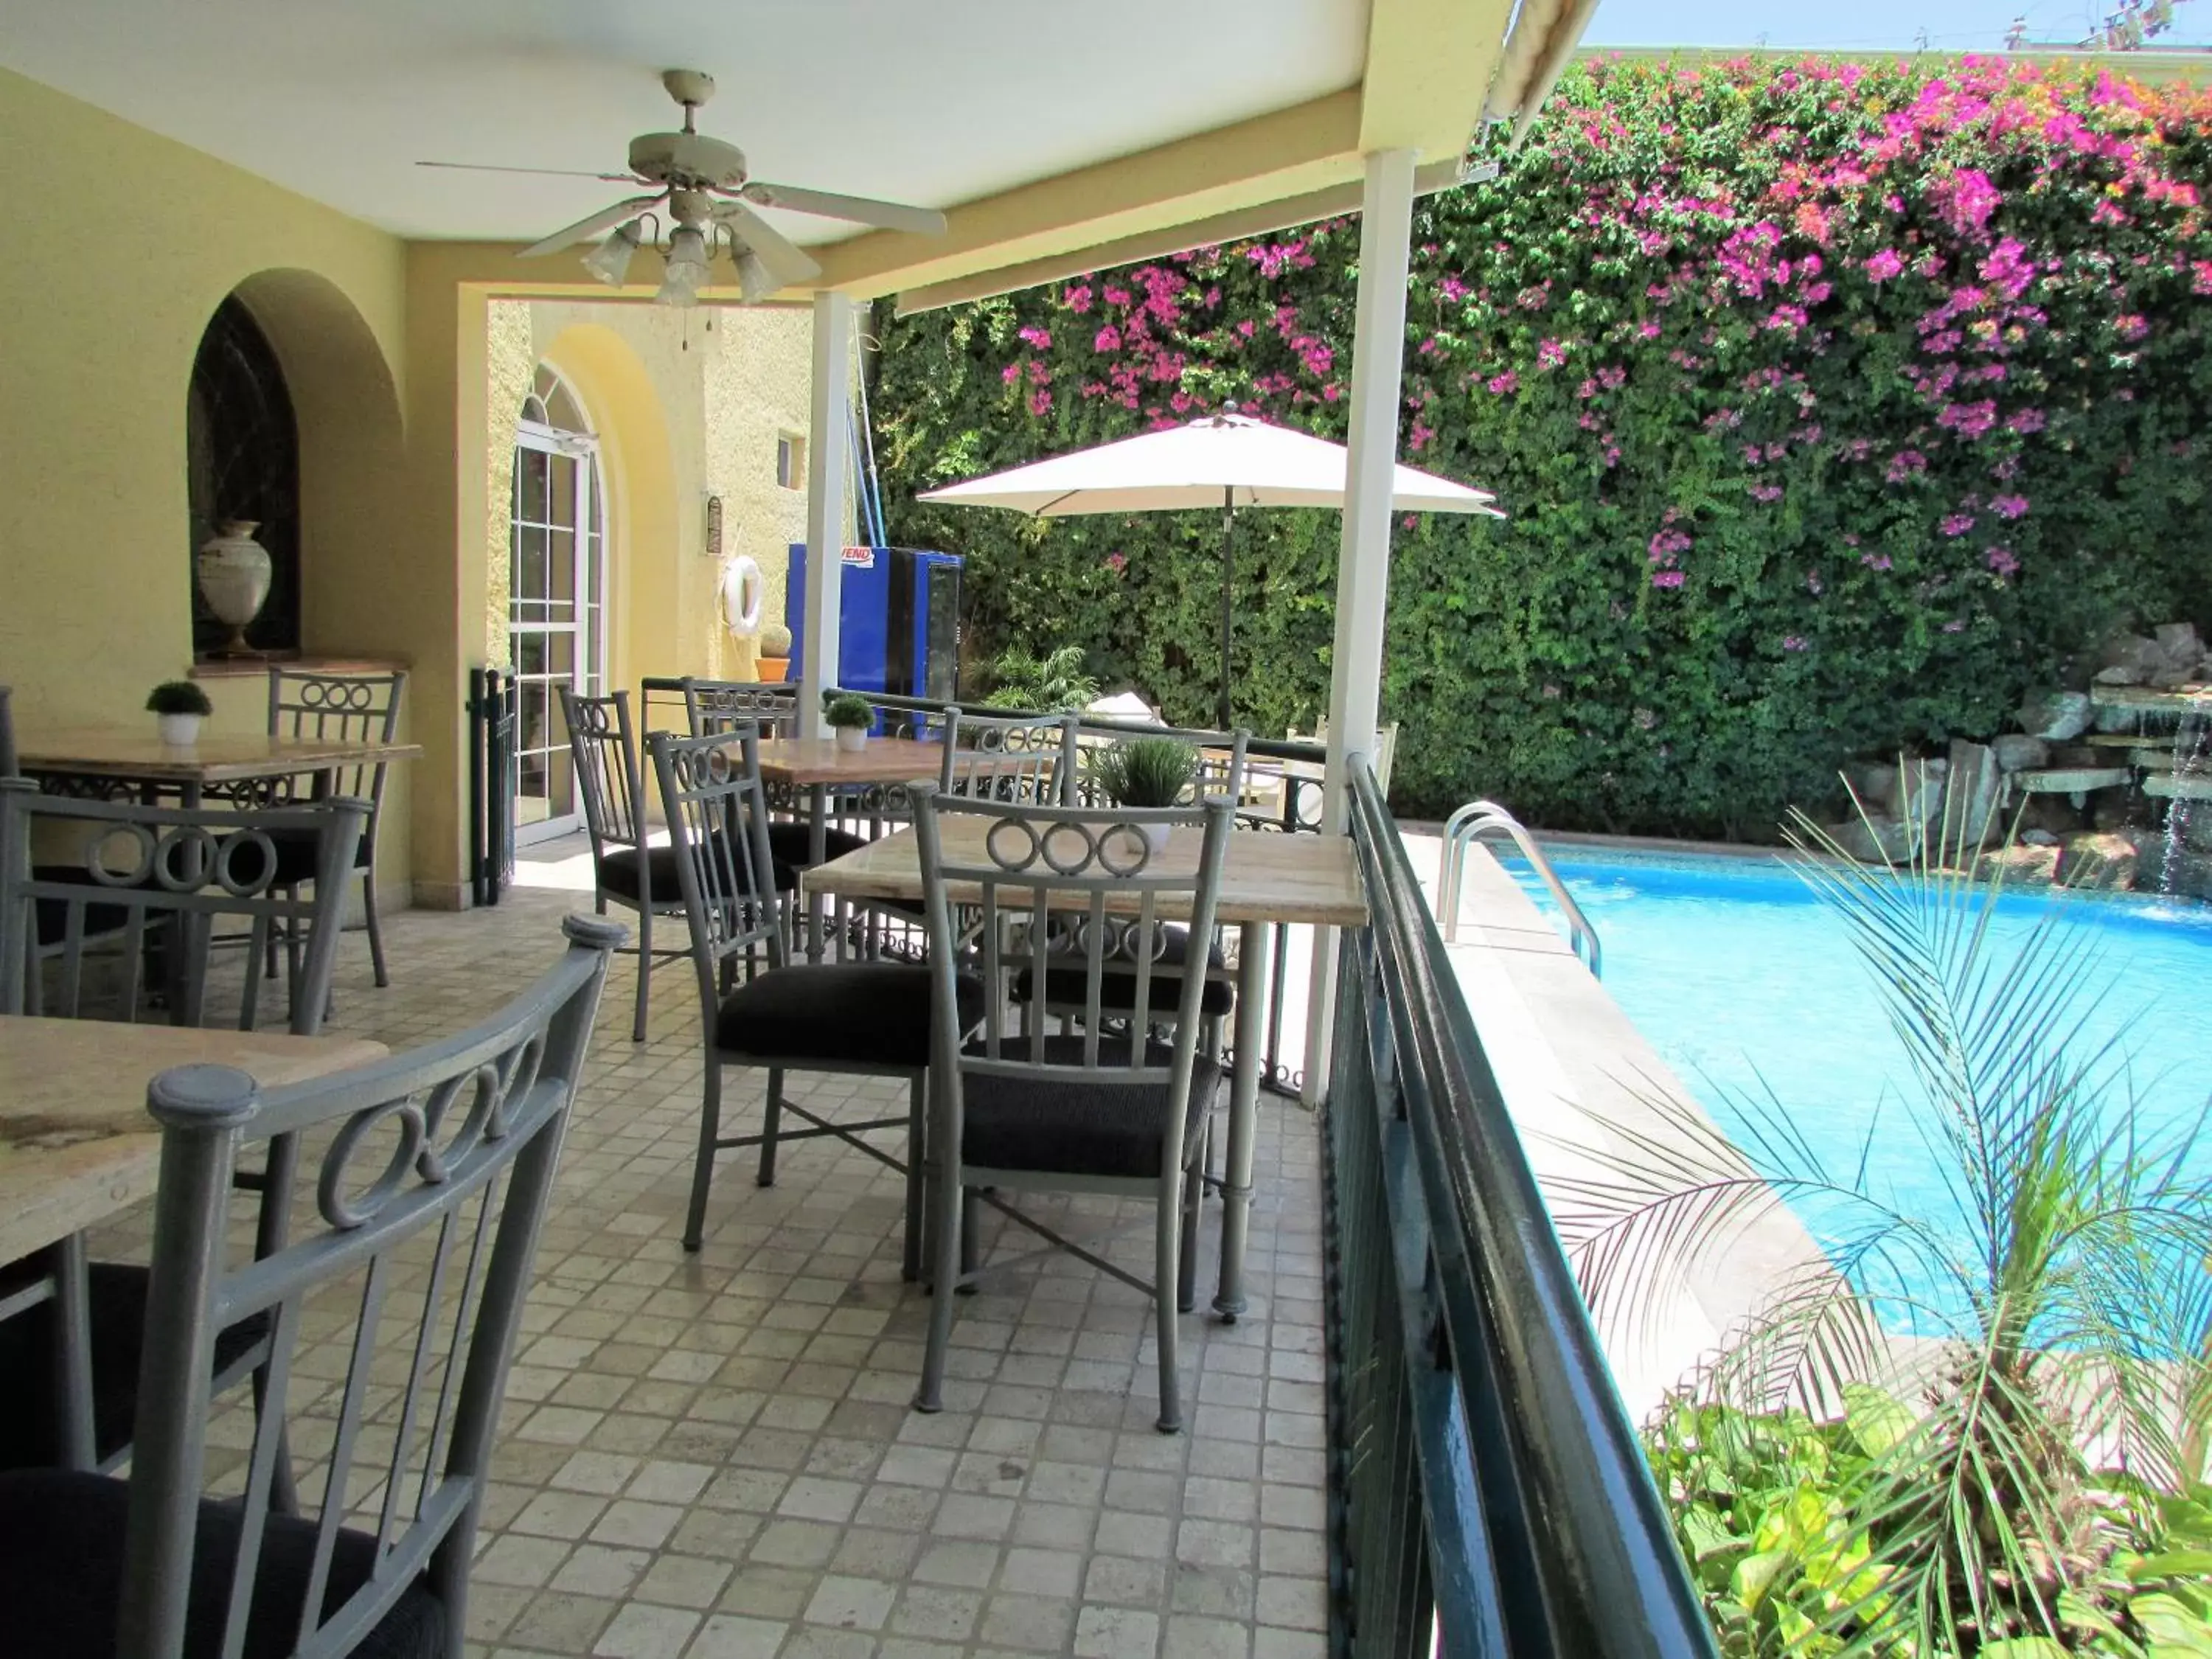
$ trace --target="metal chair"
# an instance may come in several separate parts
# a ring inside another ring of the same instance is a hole
[[[268,731],[272,737],[334,742],[391,742],[395,738],[408,675],[404,671],[349,675],[286,669],[272,665],[269,672]],[[376,987],[387,988],[389,980],[381,932],[376,857],[388,763],[380,761],[333,770],[327,793],[366,800],[369,812],[356,857],[355,871],[362,878],[365,916]],[[279,887],[294,888],[313,877],[313,843],[289,836],[279,839]]]
[[[720,1150],[759,1146],[758,1185],[772,1186],[779,1141],[835,1135],[907,1176],[907,1227],[902,1270],[908,1281],[919,1277],[922,1202],[920,1152],[927,1134],[925,1111],[930,1050],[932,980],[927,969],[888,961],[791,965],[767,835],[767,806],[754,732],[684,738],[656,731],[648,740],[674,850],[699,989],[705,1065],[700,1135],[683,1243],[687,1252],[701,1249],[715,1157]],[[905,1078],[909,1095],[908,1115],[853,1123],[834,1123],[783,1097],[783,1078],[792,1070]],[[762,1132],[727,1136],[721,1130],[721,1073],[731,1064],[765,1067],[767,1088]],[[908,1132],[908,1158],[902,1162],[860,1138],[866,1131],[896,1128]],[[957,975],[948,994],[978,1018],[982,988],[972,976]],[[786,1130],[781,1121],[787,1111],[808,1127]]]
[[[685,677],[682,683],[690,736],[732,735],[742,726],[751,726],[762,739],[787,739],[797,735],[797,688],[783,683],[719,682]],[[771,854],[778,865],[795,872],[812,866],[810,829],[806,823],[787,816],[770,819],[768,830]],[[823,860],[834,860],[866,844],[862,836],[836,825],[825,824]]]
[[[57,992],[40,1005],[50,1016],[84,1018],[97,992],[87,966],[106,962],[118,985],[112,1006],[122,1020],[136,1021],[145,1010],[149,948],[157,946],[170,1023],[201,1026],[218,1012],[209,987],[217,922],[243,921],[249,929],[237,1026],[255,1027],[265,950],[280,929],[301,937],[302,968],[291,984],[289,1029],[310,1036],[321,1026],[335,958],[343,889],[369,807],[353,799],[263,811],[167,808],[46,796],[25,781],[0,780],[0,1014],[27,1012],[35,980],[52,976]],[[149,1291],[144,1268],[130,1264],[88,1262],[81,1234],[39,1258],[0,1271],[0,1465],[61,1459],[77,1468],[112,1467],[124,1458],[140,1378],[138,1339]],[[264,1255],[282,1244],[298,1148],[290,1136],[273,1139],[268,1168],[240,1177],[264,1194],[256,1246]],[[249,1324],[222,1331],[216,1346],[217,1391],[266,1366],[266,1329]],[[301,838],[314,849],[311,900],[276,885],[280,837]],[[42,836],[83,844],[80,867],[31,866],[30,847]],[[39,961],[29,951],[34,937],[54,941]]]
[[[954,708],[947,710],[943,728],[946,739],[939,793],[968,798],[1060,806],[1073,803],[1079,775],[1078,719],[1073,714],[1045,719],[975,714]]]
[[[1165,908],[1187,903],[1192,933],[1210,935],[1233,817],[1230,802],[1214,799],[1198,810],[1117,811],[1013,805],[939,796],[916,801],[915,823],[930,934],[939,1086],[927,1139],[935,1291],[916,1407],[939,1410],[972,1194],[983,1189],[1077,1191],[1152,1198],[1155,1206],[1154,1276],[1149,1283],[1015,1212],[1018,1220],[1102,1270],[1153,1296],[1157,1306],[1161,1431],[1180,1428],[1176,1312],[1194,1300],[1196,1233],[1206,1128],[1219,1068],[1200,1049],[1202,977],[1185,976],[1174,1009],[1154,1008],[1151,992]],[[1080,1035],[1050,1035],[1034,1006],[1009,1030],[996,988],[1007,974],[1036,970],[1054,957],[1081,975],[1085,986]],[[969,1044],[956,963],[955,902],[980,908],[979,949],[987,994],[981,1040]],[[1152,1009],[1145,1025],[1118,1039],[1104,1032],[1110,1012],[1101,994],[1109,965],[1133,977],[1133,1006]],[[1203,830],[1196,860],[1153,853],[1142,830],[1157,823]]]
[[[479,1507],[523,1302],[617,926],[572,917],[568,953],[521,998],[475,1030],[412,1054],[264,1096],[243,1072],[204,1066],[162,1073],[147,1091],[162,1139],[141,1395],[129,1480],[59,1469],[0,1473],[0,1590],[13,1640],[40,1652],[173,1659],[185,1656],[376,1655],[380,1659],[460,1659]],[[309,1332],[319,1344],[333,1314],[344,1382],[319,1408],[337,1419],[313,1510],[283,1513],[276,1491],[282,1411],[264,1412],[251,1443],[242,1496],[218,1501],[206,1495],[210,1375],[222,1331],[255,1320],[270,1331],[272,1395],[281,1403]],[[251,1149],[308,1136],[326,1146],[313,1186],[315,1224],[275,1252],[234,1262],[227,1249],[233,1170]],[[356,1499],[369,1519],[344,1525]]]
[[[673,962],[690,954],[684,948],[654,950],[653,921],[683,915],[673,848],[650,845],[641,764],[625,690],[602,696],[585,696],[562,687],[559,697],[592,853],[596,909],[604,915],[610,902],[635,912],[638,918],[637,944],[623,950],[637,956],[639,966],[632,1041],[643,1042],[647,1032],[651,972],[658,963]]]
[[[0,778],[15,777],[20,774],[19,759],[12,720],[12,688],[0,684]]]

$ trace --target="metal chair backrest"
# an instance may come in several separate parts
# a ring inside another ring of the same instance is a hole
[[[1155,965],[1166,948],[1168,921],[1188,923],[1193,937],[1206,937],[1215,916],[1234,810],[1224,798],[1194,809],[1125,810],[1033,806],[937,795],[916,799],[915,823],[935,983],[933,1009],[939,1054],[959,1056],[948,1078],[956,1124],[961,1079],[987,1074],[1047,1083],[1173,1083],[1172,1134],[1179,1141],[1188,1105],[1192,1063],[1201,1033],[1204,975],[1182,975],[1176,1008],[1151,1013],[1134,1036],[1172,1026],[1164,1041],[1116,1043],[1103,1028],[1117,1013],[1102,997],[1105,974],[1133,977],[1133,997],[1120,1006],[1149,1009]],[[1003,975],[1027,969],[1033,975],[1079,973],[1085,987],[1080,1045],[1048,1044],[1048,1024],[1034,996],[1020,1004],[1022,1030],[1009,1030],[1010,1002],[996,994]],[[973,937],[987,990],[981,1038],[963,1049],[955,983],[963,937]],[[1165,849],[1155,853],[1144,832],[1157,824],[1176,830]]]
[[[958,717],[958,708],[913,708],[882,700],[875,694],[830,687],[823,693],[825,701],[842,696],[857,696],[870,703],[875,716],[869,729],[874,736],[927,741],[938,740],[950,720]]]
[[[149,935],[158,935],[174,1024],[202,1025],[210,1012],[207,994],[215,923],[245,921],[250,933],[239,1027],[252,1030],[270,930],[280,924],[305,924],[306,939],[298,977],[290,988],[291,1030],[305,1036],[318,1030],[326,1003],[339,935],[344,887],[370,808],[363,800],[341,798],[299,806],[251,810],[173,808],[46,796],[27,781],[0,779],[0,1013],[26,1012],[32,975],[58,962],[58,994],[42,999],[41,1012],[79,1018],[85,1002],[87,945],[112,952],[123,981],[118,1000],[125,1020],[138,1017]],[[271,884],[278,872],[275,838],[286,834],[313,839],[316,878],[311,899],[295,899]],[[81,845],[82,873],[31,862],[34,841]],[[42,930],[48,941],[34,959]]]
[[[727,967],[764,951],[771,969],[786,966],[781,915],[767,836],[768,805],[759,768],[757,731],[743,726],[733,732],[684,738],[663,731],[649,734],[648,744],[670,833],[709,1033]]]
[[[366,674],[341,674],[286,669],[273,665],[269,671],[268,732],[273,737],[324,742],[392,742],[395,738],[408,674],[400,670]],[[366,799],[371,806],[370,834],[383,799],[388,763],[378,761],[331,769],[329,793]]]
[[[717,681],[686,676],[681,680],[690,733],[695,737],[732,732],[738,723],[756,724],[763,738],[784,738],[795,735],[797,721],[797,692],[786,683]]]
[[[949,709],[944,728],[947,737],[939,790],[951,795],[1042,805],[1071,805],[1078,773],[1077,719],[1073,714],[1045,719],[975,714]]]
[[[459,1615],[491,1448],[531,1268],[611,948],[625,933],[615,924],[573,916],[564,925],[571,948],[525,995],[475,1029],[419,1051],[264,1095],[243,1072],[188,1066],[154,1079],[148,1104],[162,1133],[143,1367],[130,1481],[118,1651],[122,1659],[171,1659],[183,1652],[191,1604],[224,1611],[223,1654],[239,1653],[268,1529],[285,1422],[335,1417],[319,1504],[303,1512],[314,1526],[313,1564],[296,1632],[283,1632],[282,1652],[348,1653],[421,1576],[456,1618]],[[268,1408],[260,1411],[246,1465],[234,1555],[198,1564],[201,1575],[229,1571],[227,1595],[193,1596],[216,1336],[255,1313],[269,1316]],[[253,1146],[310,1133],[325,1147],[314,1184],[314,1221],[296,1239],[258,1259],[240,1260],[228,1241],[234,1169]],[[302,1362],[302,1334],[321,1347],[335,1316],[343,1382],[332,1398],[319,1364]],[[368,1512],[348,1540],[339,1532],[355,1500]],[[305,1376],[298,1401],[285,1402],[295,1365]]]
[[[642,771],[626,690],[601,696],[586,696],[560,687],[560,704],[567,729],[576,781],[596,863],[613,849],[645,848]]]
[[[20,768],[11,710],[12,688],[0,684],[0,779],[19,775]]]

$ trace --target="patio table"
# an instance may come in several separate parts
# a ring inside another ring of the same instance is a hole
[[[313,774],[317,797],[330,794],[332,774],[343,769],[417,757],[420,745],[374,739],[343,740],[278,737],[259,732],[205,732],[191,745],[171,746],[141,729],[110,726],[25,732],[18,733],[19,764],[24,774],[40,776],[55,793],[98,799],[133,792],[149,800],[166,792],[175,792],[186,810],[197,809],[206,794],[237,794],[241,786]]]
[[[1269,953],[1263,948],[1263,929],[1275,923],[1358,927],[1367,924],[1368,912],[1349,839],[1339,836],[1238,831],[1230,836],[1217,904],[1217,921],[1239,927],[1231,1110],[1222,1190],[1224,1212],[1219,1285],[1212,1307],[1231,1321],[1248,1307],[1243,1274],[1251,1192],[1261,1042],[1261,1025],[1267,994]],[[809,898],[832,894],[849,899],[897,899],[917,903],[923,896],[917,837],[908,829],[801,874]],[[978,819],[951,817],[941,821],[947,861],[982,863],[984,825]],[[1155,871],[1195,870],[1202,836],[1197,830],[1178,827],[1151,866]],[[1188,896],[1162,900],[1158,914],[1162,921],[1188,920]],[[946,890],[952,902],[981,902],[975,885],[954,883]],[[1137,914],[1140,897],[1133,890],[1125,906],[1108,900],[1109,912]]]
[[[161,1137],[144,1103],[151,1076],[173,1066],[222,1064],[244,1070],[265,1089],[281,1087],[383,1059],[390,1051],[375,1040],[0,1015],[0,1262],[16,1261],[112,1218],[153,1193],[159,1169]],[[75,1467],[91,1467],[88,1354],[66,1352],[63,1370],[81,1402],[65,1415],[68,1461]],[[83,1296],[83,1255],[80,1248],[64,1257],[63,1296]],[[62,1330],[82,1329],[81,1322],[64,1320]]]
[[[758,743],[759,769],[765,782],[808,792],[809,867],[821,867],[826,858],[826,830],[831,794],[852,790],[882,789],[940,778],[945,753],[940,743],[872,736],[860,751],[841,750],[834,738],[781,738]],[[818,963],[825,956],[826,920],[818,890],[809,884],[807,961]]]

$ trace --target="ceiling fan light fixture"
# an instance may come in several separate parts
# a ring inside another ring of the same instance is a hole
[[[696,305],[699,289],[708,279],[708,251],[703,233],[691,226],[681,226],[671,234],[663,282],[655,297],[658,303],[684,307]]]
[[[758,258],[748,249],[737,253],[736,266],[743,301],[748,304],[756,303],[775,292],[782,286]]]
[[[632,259],[641,242],[642,218],[635,218],[617,227],[599,246],[585,255],[581,262],[586,270],[600,283],[618,287],[625,281]]]

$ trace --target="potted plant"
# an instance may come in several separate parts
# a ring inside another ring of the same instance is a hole
[[[872,706],[862,696],[848,693],[834,696],[827,705],[824,719],[832,729],[839,749],[857,753],[865,749],[869,730],[876,716]]]
[[[171,747],[188,747],[196,743],[202,720],[212,713],[212,706],[203,688],[190,680],[179,680],[158,684],[149,695],[145,708],[155,714],[161,743]]]
[[[1115,805],[1126,808],[1168,808],[1176,805],[1198,775],[1199,752],[1191,744],[1172,738],[1141,737],[1115,744],[1099,753],[1094,763],[1093,782]],[[1154,853],[1164,848],[1171,825],[1150,823],[1140,827]]]
[[[758,672],[762,682],[781,682],[787,677],[793,639],[789,627],[779,623],[768,623],[762,627],[758,638]]]

